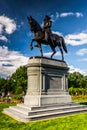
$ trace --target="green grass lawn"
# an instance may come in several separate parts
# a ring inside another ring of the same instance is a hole
[[[87,113],[82,113],[69,116],[65,116],[57,118],[50,119],[46,120],[33,122],[25,123],[19,122],[6,115],[2,113],[3,108],[5,108],[9,106],[10,105],[12,104],[0,104],[0,130],[87,130]]]

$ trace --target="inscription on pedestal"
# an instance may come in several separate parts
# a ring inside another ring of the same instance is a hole
[[[49,83],[50,87],[50,88],[59,89],[63,88],[61,87],[62,85],[62,77],[53,77],[51,78],[50,79],[50,85]]]

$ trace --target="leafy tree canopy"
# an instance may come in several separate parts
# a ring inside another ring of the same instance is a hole
[[[11,92],[17,94],[24,92],[22,91],[26,92],[27,84],[27,68],[24,66],[19,67],[16,71],[16,73],[15,71],[9,79],[8,78],[6,79],[0,78],[0,91],[4,91],[7,95],[8,92]]]

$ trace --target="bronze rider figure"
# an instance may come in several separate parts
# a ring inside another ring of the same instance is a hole
[[[50,18],[47,14],[44,19],[43,31],[45,32],[45,39],[47,43],[50,39],[51,41],[50,37],[51,33],[51,28],[52,24],[51,17]]]

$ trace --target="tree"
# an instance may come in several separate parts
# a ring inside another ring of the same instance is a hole
[[[27,84],[27,68],[24,66],[19,67],[16,71],[16,72],[13,73],[12,76],[6,79],[2,78],[0,78],[0,93],[5,92],[6,95],[9,91],[10,92],[14,94],[18,94],[24,92],[22,91],[26,92]]]
[[[14,94],[15,92],[17,94],[18,92],[18,94],[22,92],[22,91],[26,92],[27,84],[27,68],[24,66],[22,66],[18,68],[15,73],[13,73],[10,79],[10,90],[12,90]],[[18,91],[17,92],[17,90],[18,90]]]
[[[5,92],[6,92],[6,86],[7,82],[6,79],[2,78],[0,78],[0,93]]]
[[[70,87],[77,88],[85,88],[87,85],[86,86],[87,82],[87,78],[83,75],[78,72],[73,72],[75,73],[69,73],[68,78],[69,89]]]

